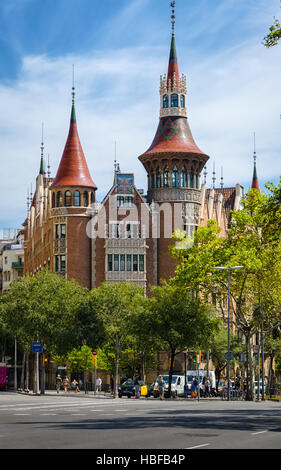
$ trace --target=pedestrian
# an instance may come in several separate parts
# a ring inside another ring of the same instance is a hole
[[[63,384],[62,382],[64,390],[65,393],[68,392],[69,386],[69,379],[66,375],[63,380]]]
[[[193,376],[192,378],[191,391],[191,398],[192,398],[196,399],[197,395],[197,391],[198,383],[197,379]]]
[[[78,380],[77,382],[75,378],[74,380],[75,390],[75,392],[80,392],[79,385]]]
[[[140,398],[141,388],[140,382],[140,378],[139,374],[136,374],[134,381],[135,393],[135,397],[136,399]]]
[[[161,376],[157,379],[158,387],[158,388],[160,400],[163,400],[164,396],[164,389],[165,383],[163,379],[163,376]]]
[[[60,388],[62,383],[62,379],[59,373],[56,378],[56,390],[59,395]]]
[[[113,374],[111,374],[110,379],[111,392],[113,393],[114,389],[114,379]]]
[[[100,393],[101,392],[102,380],[100,377],[98,377],[96,383],[97,389]]]
[[[78,382],[79,386],[78,384],[80,390],[82,390],[83,386],[83,382],[81,378],[79,378]]]
[[[76,381],[77,380],[73,379],[70,386],[73,391],[75,391],[76,387]]]
[[[209,377],[206,377],[205,382],[205,397],[210,397],[210,381]]]

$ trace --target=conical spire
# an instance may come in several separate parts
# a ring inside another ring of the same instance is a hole
[[[168,84],[170,79],[172,85],[175,77],[177,81],[179,78],[179,71],[178,67],[177,56],[175,40],[175,36],[174,32],[175,28],[175,6],[176,2],[172,1],[170,5],[172,10],[171,16],[172,32],[171,44],[170,49],[170,53],[168,71]]]
[[[44,126],[42,122],[42,135],[41,150],[41,154],[40,167],[39,174],[44,175],[45,175],[45,171],[44,156],[44,147],[43,136],[43,132]]]
[[[74,98],[74,84],[72,90],[72,103],[70,123],[69,131],[66,143],[60,164],[57,173],[56,177],[51,187],[66,186],[82,186],[97,189],[97,188],[91,177],[79,138],[76,119],[75,105]]]
[[[260,191],[259,184],[258,180],[256,164],[256,154],[255,137],[255,132],[254,135],[254,166],[253,177],[251,189],[256,189],[259,193]]]
[[[168,84],[170,79],[172,84],[173,84],[174,78],[175,77],[177,81],[179,78],[179,71],[177,57],[176,47],[175,38],[174,34],[172,34],[170,50],[169,62],[168,69]]]

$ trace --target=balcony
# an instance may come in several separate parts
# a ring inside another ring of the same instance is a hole
[[[22,262],[12,262],[12,269],[23,269],[24,267],[24,263]]]

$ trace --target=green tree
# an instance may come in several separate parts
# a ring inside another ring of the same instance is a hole
[[[277,45],[281,37],[281,28],[279,20],[277,20],[274,16],[274,21],[273,25],[271,25],[269,29],[269,33],[264,37],[264,41],[263,43],[267,48]]]
[[[153,331],[162,346],[162,350],[168,350],[170,354],[169,385],[169,396],[171,392],[172,377],[174,368],[175,356],[187,348],[192,349],[201,349],[208,350],[210,340],[218,326],[219,320],[213,313],[211,306],[204,304],[199,298],[195,298],[188,290],[181,287],[170,285],[166,283],[162,286],[152,287],[151,291],[150,306],[150,314],[153,321]]]
[[[31,347],[32,341],[41,341],[49,354],[63,354],[72,349],[77,343],[76,329],[77,321],[77,311],[80,306],[86,291],[74,281],[67,281],[65,278],[47,271],[40,271],[34,276],[29,276],[19,279],[13,283],[10,290],[1,298],[0,305],[0,315],[6,331],[17,338],[18,343],[21,344],[27,357],[28,357]]]
[[[194,243],[186,249],[183,240],[178,236],[179,244],[172,249],[173,254],[179,261],[174,282],[178,285],[183,285],[194,291],[199,292],[207,300],[214,292],[222,305],[227,292],[227,272],[213,270],[217,266],[231,267],[239,265],[244,268],[231,273],[230,293],[231,309],[234,314],[234,321],[236,328],[242,332],[246,340],[246,347],[248,354],[248,361],[247,365],[250,384],[249,398],[254,399],[254,368],[252,339],[254,334],[260,327],[262,321],[271,325],[280,313],[281,297],[281,248],[280,237],[276,232],[271,208],[276,204],[276,193],[269,196],[260,193],[255,190],[251,190],[242,201],[242,210],[232,213],[231,225],[227,238],[220,237],[220,230],[215,221],[209,221],[205,227],[199,227],[194,236]],[[279,213],[277,207],[275,212]]]
[[[142,288],[132,283],[126,282],[120,283],[105,283],[97,289],[91,291],[93,303],[96,312],[98,320],[102,323],[105,334],[105,344],[110,347],[114,348],[115,357],[114,378],[114,395],[117,396],[118,392],[118,384],[119,364],[121,352],[130,345],[130,338],[129,331],[130,323],[136,308],[136,299],[140,296],[144,296],[144,292]]]

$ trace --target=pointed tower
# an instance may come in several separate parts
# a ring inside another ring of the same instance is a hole
[[[66,143],[56,176],[50,187],[51,193],[51,207],[53,215],[54,227],[54,256],[53,271],[64,275],[69,279],[75,278],[81,285],[91,288],[91,241],[87,234],[87,224],[90,219],[89,210],[89,206],[95,202],[95,192],[97,188],[91,177],[78,134],[75,105],[75,101],[74,84],[72,90],[72,104],[69,131]]]
[[[194,202],[199,202],[200,180],[201,171],[210,157],[199,149],[194,140],[188,122],[186,106],[186,78],[183,74],[180,78],[179,73],[174,30],[174,10],[175,2],[172,2],[172,34],[168,70],[168,74],[160,77],[160,121],[154,139],[148,150],[139,157],[148,174],[148,202],[154,202],[189,200],[191,195]]]
[[[199,210],[201,203],[201,193],[200,180],[201,172],[210,157],[199,149],[193,138],[189,125],[186,104],[186,76],[179,76],[179,70],[174,29],[175,23],[175,2],[172,2],[172,32],[168,68],[168,73],[160,77],[160,117],[158,127],[152,145],[139,158],[145,168],[148,178],[148,188],[147,199],[148,203],[156,203],[164,209],[168,206],[172,215],[170,225],[159,216],[160,224],[158,243],[158,279],[167,278],[173,274],[173,261],[168,254],[171,243],[171,234],[177,230],[186,231],[187,235],[192,235],[199,224]],[[163,257],[164,251],[168,255]]]
[[[258,180],[256,164],[256,154],[255,137],[255,133],[254,136],[254,165],[253,176],[251,189],[256,189],[259,193],[260,191],[259,184]]]

